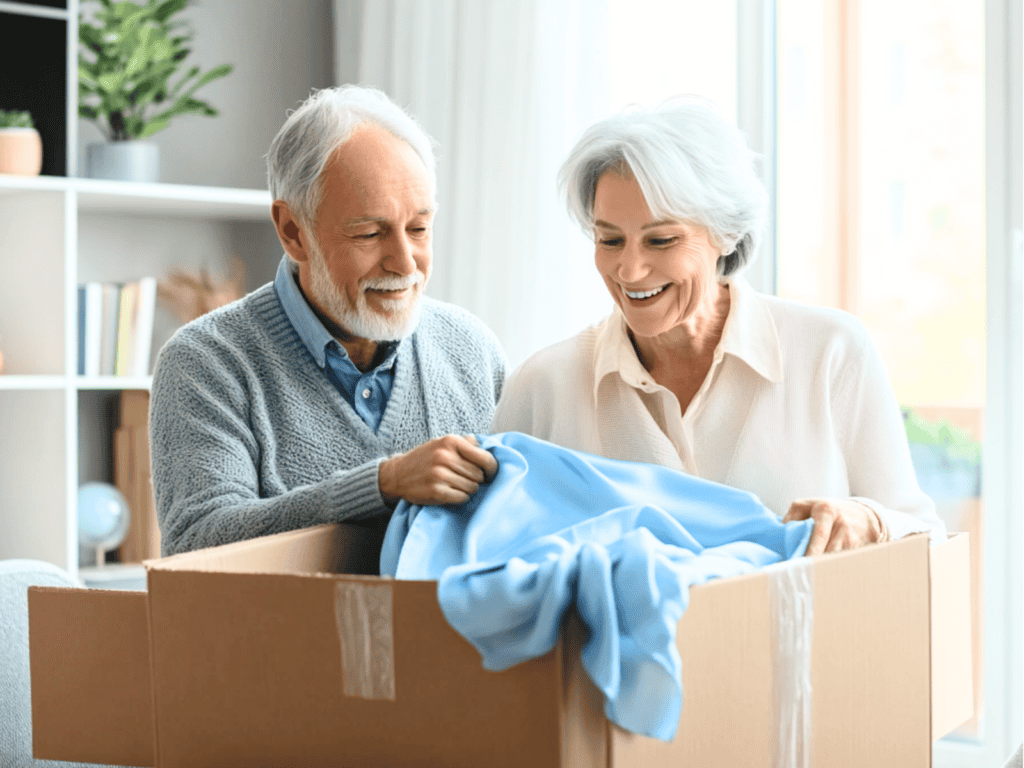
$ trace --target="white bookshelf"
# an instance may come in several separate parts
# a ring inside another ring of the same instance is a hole
[[[90,480],[112,482],[112,411],[120,390],[150,388],[151,377],[77,376],[77,285],[89,281],[127,281],[145,275],[164,277],[170,268],[208,266],[220,256],[222,264],[235,248],[230,247],[232,231],[240,225],[269,227],[270,196],[267,191],[164,184],[147,184],[58,177],[17,177],[0,175],[0,239],[6,254],[0,261],[0,350],[5,358],[0,380],[0,559],[19,557],[48,560],[78,575],[76,492],[80,483]],[[97,587],[115,571],[83,570],[82,577]],[[154,340],[153,360],[163,339]],[[279,257],[279,253],[264,253],[262,259]]]
[[[7,255],[0,262],[0,350],[4,355],[4,368],[0,378],[0,559],[15,557],[39,558],[78,573],[76,495],[79,484],[93,479],[112,483],[112,412],[119,391],[150,388],[151,377],[77,376],[77,285],[90,280],[131,280],[147,274],[164,277],[170,265],[195,268],[188,256],[202,239],[206,267],[235,225],[262,222],[269,228],[270,195],[266,191],[163,184],[142,184],[74,178],[0,176],[0,238]],[[162,339],[154,341],[153,359]]]

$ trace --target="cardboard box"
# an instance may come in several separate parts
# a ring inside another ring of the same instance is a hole
[[[775,739],[769,575],[760,573],[720,580],[691,589],[691,605],[678,626],[685,702],[677,737],[671,744],[626,733],[604,720],[600,696],[581,669],[578,646],[586,630],[570,615],[558,646],[547,655],[498,674],[484,671],[476,651],[447,625],[436,602],[436,582],[398,581],[371,576],[380,536],[364,528],[335,524],[147,562],[148,593],[32,588],[29,594],[34,753],[40,758],[174,768],[212,766],[591,766],[603,768],[675,765],[705,768],[773,765]],[[935,548],[922,536],[813,559],[811,764],[830,767],[931,766],[931,743],[972,716],[968,540],[959,533]]]

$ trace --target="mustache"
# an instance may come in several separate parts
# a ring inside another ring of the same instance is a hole
[[[417,286],[422,285],[424,281],[423,273],[417,272],[416,273],[405,277],[396,276],[392,277],[385,276],[367,279],[360,281],[359,285],[361,290],[400,290]]]

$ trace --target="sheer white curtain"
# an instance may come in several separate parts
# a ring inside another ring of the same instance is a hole
[[[607,30],[605,0],[335,0],[335,74],[337,83],[354,82],[379,87],[412,112],[438,142],[438,212],[434,245],[434,272],[427,293],[473,311],[498,334],[514,366],[536,349],[572,334],[607,313],[612,303],[592,264],[592,244],[569,219],[556,192],[556,171],[582,129],[608,111],[602,75]]]

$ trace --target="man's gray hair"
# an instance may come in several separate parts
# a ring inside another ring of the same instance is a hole
[[[655,220],[672,219],[705,226],[722,253],[718,261],[718,274],[723,277],[734,273],[755,258],[767,212],[767,193],[755,170],[755,154],[738,128],[724,119],[710,101],[697,97],[675,97],[653,108],[633,107],[596,123],[583,134],[560,169],[558,182],[572,216],[589,234],[593,230],[595,190],[600,176],[611,170],[636,179]]]
[[[417,121],[380,90],[370,87],[346,85],[316,91],[290,115],[273,140],[267,156],[268,184],[272,199],[284,200],[303,225],[314,225],[323,193],[322,174],[335,150],[348,140],[357,126],[366,123],[376,124],[410,145],[426,166],[432,194],[436,189],[436,175],[433,142]]]

